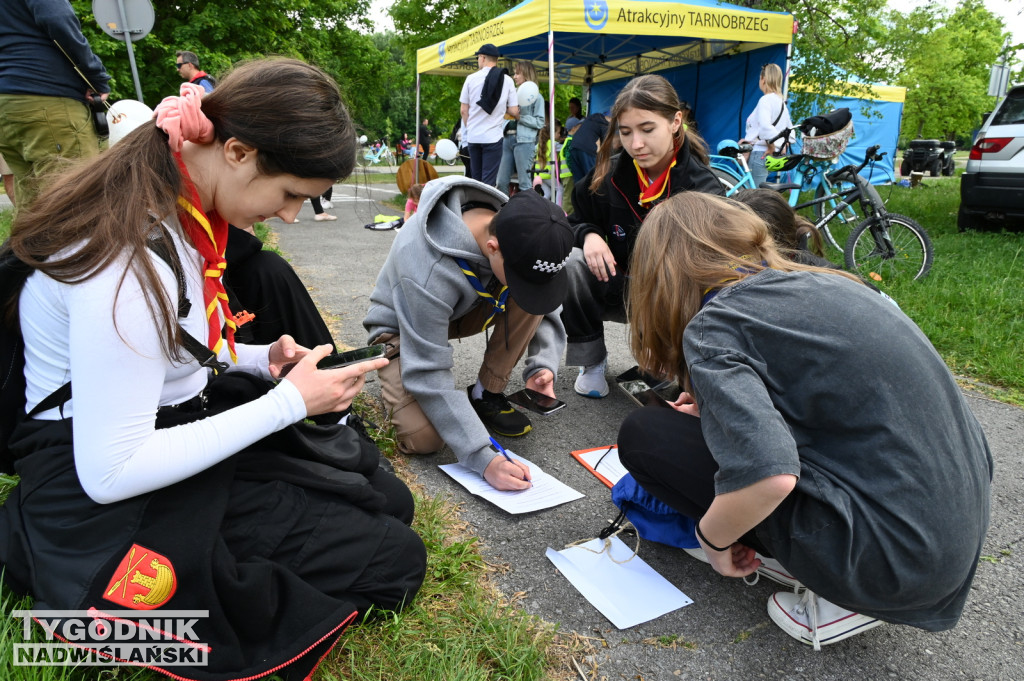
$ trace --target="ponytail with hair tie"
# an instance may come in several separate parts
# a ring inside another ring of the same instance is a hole
[[[204,87],[191,83],[181,83],[179,96],[171,96],[164,98],[155,110],[156,126],[167,133],[169,146],[173,152],[180,152],[185,141],[204,143],[212,142],[214,138],[214,125],[201,109],[201,100],[205,93]]]

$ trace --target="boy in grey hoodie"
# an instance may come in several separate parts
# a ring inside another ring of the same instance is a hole
[[[573,235],[563,211],[534,192],[520,192],[510,200],[494,188],[461,176],[436,179],[425,185],[417,213],[397,235],[376,283],[364,323],[371,344],[387,344],[388,366],[378,371],[383,396],[397,431],[400,450],[407,453],[429,453],[449,444],[462,464],[481,474],[494,488],[508,490],[528,488],[530,475],[527,465],[507,460],[492,444],[487,428],[505,436],[521,436],[531,429],[528,417],[513,408],[503,394],[515,364],[528,349],[523,377],[528,387],[554,398],[554,378],[567,337],[558,314],[568,286],[564,266],[573,246]],[[477,383],[464,391],[453,386],[453,352],[448,339],[473,335],[492,328]]]

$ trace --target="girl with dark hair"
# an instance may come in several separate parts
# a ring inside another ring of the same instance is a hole
[[[768,602],[769,617],[789,635],[816,648],[869,630],[885,621],[938,631],[955,627],[968,596],[988,526],[992,461],[985,437],[952,375],[920,329],[896,307],[847,272],[798,264],[781,254],[763,221],[737,202],[696,193],[682,193],[653,210],[636,242],[630,286],[629,312],[631,348],[643,371],[675,378],[686,390],[671,407],[637,409],[624,420],[618,439],[621,460],[639,484],[656,497],[696,521],[696,532],[707,561],[723,576],[744,577],[762,568],[758,554],[775,559],[794,582],[794,591],[776,593]]]
[[[356,136],[336,83],[319,69],[292,59],[252,61],[233,70],[210,95],[191,83],[157,106],[155,122],[141,126],[99,157],[57,178],[38,202],[18,212],[8,247],[31,272],[10,307],[24,336],[28,411],[9,440],[20,482],[0,511],[0,555],[10,587],[34,595],[36,608],[87,611],[97,623],[77,645],[100,649],[109,619],[160,618],[162,610],[208,612],[187,630],[196,638],[169,640],[206,653],[195,667],[173,667],[173,674],[208,679],[255,677],[277,671],[300,678],[308,675],[359,610],[400,607],[416,594],[425,572],[425,547],[408,525],[413,516],[413,498],[403,483],[380,467],[380,454],[351,413],[339,424],[318,427],[304,422],[311,415],[347,411],[369,372],[387,365],[383,358],[326,372],[316,368],[331,346],[306,349],[286,335],[267,347],[234,343],[234,323],[221,280],[228,224],[245,227],[274,215],[290,223],[303,203],[353,171]]]
[[[822,238],[813,223],[796,213],[785,198],[777,192],[767,189],[742,189],[734,194],[732,198],[749,207],[765,222],[781,251],[792,260],[803,264],[836,269],[840,268],[824,257],[824,246]]]
[[[599,148],[595,168],[583,177],[577,177],[572,197],[573,213],[569,219],[576,232],[576,245],[568,265],[570,286],[561,314],[568,337],[566,365],[582,367],[574,389],[586,397],[602,398],[609,392],[605,373],[607,358],[603,329],[604,320],[624,321],[625,283],[631,269],[630,255],[641,226],[651,208],[677,192],[696,191],[724,194],[722,187],[708,166],[708,154],[705,142],[684,124],[678,96],[671,84],[661,76],[647,75],[632,79],[619,94],[610,113],[611,125]],[[616,141],[621,142],[622,152],[612,156]]]

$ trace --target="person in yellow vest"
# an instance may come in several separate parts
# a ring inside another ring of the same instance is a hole
[[[566,161],[565,154],[567,147],[566,141],[572,138],[566,136],[566,129],[556,120],[557,133],[555,142],[559,160],[558,174],[560,182],[556,189],[556,200],[568,215],[572,210],[571,196],[574,185],[571,171]],[[545,197],[550,197],[550,180],[554,171],[553,156],[549,128],[545,127],[540,132],[538,137],[537,158],[536,167],[541,169],[535,175],[535,185],[540,184],[547,189],[543,190]]]

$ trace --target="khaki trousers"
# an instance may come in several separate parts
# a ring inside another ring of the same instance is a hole
[[[393,334],[383,334],[373,340],[373,344],[385,344],[388,348],[385,356],[390,360],[388,366],[378,371],[384,402],[390,414],[392,426],[396,427],[399,451],[414,454],[435,452],[444,446],[444,442],[422,410],[417,401],[404,387],[401,375],[400,336]],[[492,392],[503,392],[517,363],[524,353],[543,316],[527,314],[509,297],[506,307],[506,311],[495,318],[478,377],[485,390]],[[493,308],[490,302],[482,301],[464,316],[449,323],[448,339],[469,337],[482,332],[484,323]]]
[[[43,175],[61,168],[60,160],[83,158],[97,154],[99,150],[98,138],[93,127],[90,110],[84,103],[68,98],[47,96],[0,94],[0,150],[15,176],[17,201],[20,205],[27,206],[40,191]]]

